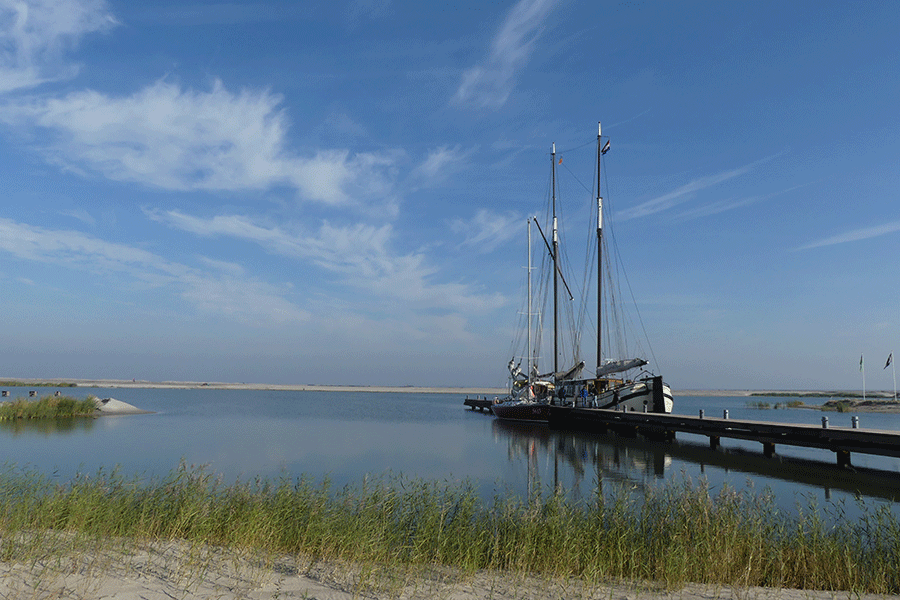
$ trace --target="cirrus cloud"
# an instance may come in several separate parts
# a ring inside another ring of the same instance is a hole
[[[78,72],[77,66],[67,63],[64,59],[65,50],[76,45],[83,36],[90,33],[104,31],[114,26],[117,22],[107,9],[107,3],[103,0],[35,0],[25,1],[0,0],[0,93],[36,86],[48,81],[70,78]]]

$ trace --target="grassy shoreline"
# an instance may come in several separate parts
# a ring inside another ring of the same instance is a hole
[[[866,512],[860,522],[827,524],[814,506],[790,516],[778,510],[769,495],[740,493],[728,488],[714,494],[702,483],[683,482],[654,489],[639,503],[625,492],[610,498],[598,493],[591,505],[577,504],[549,491],[527,500],[499,496],[488,502],[479,498],[471,485],[406,479],[397,476],[371,479],[339,489],[308,478],[248,481],[227,485],[204,470],[181,467],[166,477],[150,481],[130,480],[113,471],[78,477],[65,484],[54,483],[38,474],[10,469],[0,475],[0,560],[23,562],[45,555],[48,541],[57,538],[91,540],[173,541],[281,555],[411,569],[440,565],[473,572],[483,569],[552,577],[576,577],[590,583],[613,580],[659,581],[671,588],[688,582],[717,584],[867,592],[887,594],[900,592],[895,566],[900,563],[900,523],[884,506]]]
[[[88,418],[96,416],[97,406],[95,397],[91,396],[81,399],[65,396],[52,396],[48,395],[36,400],[28,400],[24,398],[17,398],[13,400],[0,403],[0,421],[19,419],[49,419],[72,418]]]

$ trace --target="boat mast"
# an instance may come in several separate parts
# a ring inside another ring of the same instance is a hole
[[[558,264],[558,251],[559,247],[556,208],[556,158],[555,143],[553,143],[551,156],[552,178],[551,185],[552,207],[552,242],[553,264],[554,277],[553,278],[553,305],[554,327],[554,352],[553,365],[554,381],[559,370],[558,365],[558,312],[557,308],[558,276],[559,267]]]
[[[532,282],[531,278],[532,264],[531,229],[532,218],[530,217],[527,222],[528,242],[527,279],[527,358],[526,364],[528,371],[528,375],[527,379],[529,388],[528,396],[530,397],[532,380],[532,367],[533,359],[531,346],[532,324]]]
[[[602,364],[602,291],[602,211],[601,180],[600,182],[602,148],[601,135],[602,131],[600,123],[598,121],[597,152],[597,213],[598,217],[597,224],[597,321],[597,341],[596,364],[598,370]]]

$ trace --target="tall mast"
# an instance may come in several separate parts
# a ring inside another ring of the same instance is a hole
[[[600,123],[598,121],[597,152],[597,213],[598,217],[597,224],[597,321],[597,341],[596,364],[598,370],[602,364],[602,291],[602,226],[603,212],[601,190],[601,164],[602,148],[601,135],[602,131]]]
[[[552,238],[553,270],[554,274],[553,281],[553,313],[554,321],[553,368],[554,378],[559,371],[558,364],[558,312],[557,308],[558,276],[559,267],[558,266],[558,231],[556,209],[556,158],[555,143],[553,143],[551,156],[552,176],[551,188],[552,202]]]
[[[531,227],[532,217],[527,220],[528,242],[527,280],[527,363],[528,377],[529,391],[532,381],[532,365],[533,359],[531,346],[532,322],[532,291],[531,287],[532,283],[531,279],[532,263],[531,232]]]

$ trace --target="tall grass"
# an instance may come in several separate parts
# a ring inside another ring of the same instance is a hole
[[[66,396],[52,396],[48,395],[36,400],[30,400],[19,398],[6,402],[0,402],[0,420],[19,419],[35,419],[87,417],[96,415],[97,406],[93,395],[83,399],[78,399]]]
[[[611,496],[598,493],[590,503],[569,501],[562,494],[549,492],[526,499],[504,495],[484,502],[470,484],[411,480],[400,477],[368,478],[360,484],[336,489],[327,481],[316,482],[309,478],[241,481],[227,485],[205,470],[181,467],[166,477],[146,482],[103,471],[59,486],[36,474],[8,469],[0,478],[0,559],[27,560],[41,545],[19,542],[25,532],[54,532],[96,539],[175,540],[277,554],[296,554],[315,559],[412,566],[447,565],[469,571],[489,569],[556,577],[577,576],[591,583],[620,579],[661,582],[671,587],[687,582],[889,593],[900,593],[900,523],[886,507],[866,510],[861,520],[825,519],[816,507],[803,507],[794,515],[777,509],[770,494],[739,493],[727,487],[715,494],[703,483],[684,482],[653,489],[641,500],[624,491]]]

